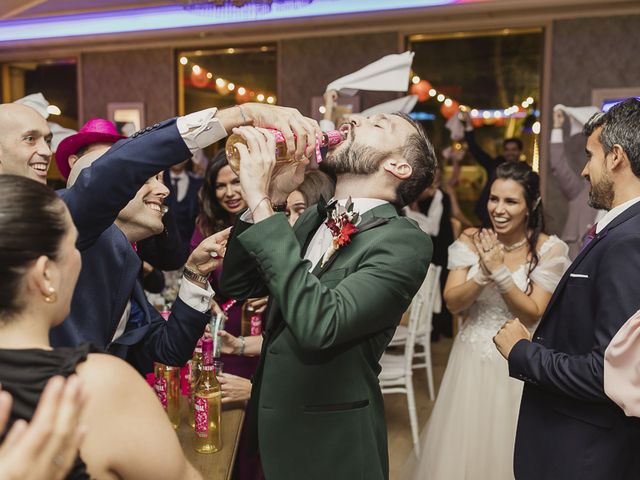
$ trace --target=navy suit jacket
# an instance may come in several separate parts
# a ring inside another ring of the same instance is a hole
[[[141,371],[148,369],[150,359],[173,365],[182,365],[190,358],[194,347],[208,320],[208,315],[195,311],[179,300],[175,303],[169,321],[165,322],[145,298],[138,279],[140,260],[122,232],[113,223],[120,211],[150,177],[188,157],[191,153],[177,130],[174,119],[144,129],[127,139],[118,142],[89,168],[85,169],[71,188],[59,192],[69,209],[79,234],[77,245],[82,255],[83,265],[73,298],[70,316],[50,333],[52,347],[74,346],[87,341],[129,360]],[[143,326],[126,332],[114,345],[109,342],[130,298],[136,299],[144,313]]]
[[[622,410],[606,396],[603,385],[604,367],[604,353],[611,340],[630,316],[640,309],[640,203],[636,203],[613,220],[578,256],[558,284],[531,342],[523,340],[515,345],[509,356],[510,375],[525,381],[517,431],[514,462],[516,479],[555,480],[640,479],[640,456],[637,451],[640,440],[640,423],[638,419],[626,417]]]

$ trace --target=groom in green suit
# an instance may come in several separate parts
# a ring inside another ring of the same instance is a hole
[[[434,150],[421,127],[403,114],[352,117],[342,128],[348,138],[329,153],[323,164],[337,177],[335,203],[306,210],[292,230],[283,213],[274,213],[302,181],[307,161],[275,166],[276,141],[269,131],[244,126],[233,131],[245,137],[248,147],[236,144],[241,156],[240,179],[249,208],[235,225],[227,248],[220,287],[225,296],[241,299],[270,295],[260,364],[254,377],[247,421],[250,434],[257,443],[266,480],[378,480],[388,479],[388,452],[383,400],[378,381],[379,361],[401,318],[425,278],[432,252],[431,240],[411,220],[398,215],[398,208],[413,201],[432,182],[435,160]],[[335,223],[327,227],[327,213]]]

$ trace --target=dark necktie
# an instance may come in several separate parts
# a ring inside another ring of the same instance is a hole
[[[593,224],[584,237],[580,252],[582,252],[596,236],[596,233],[597,223]]]

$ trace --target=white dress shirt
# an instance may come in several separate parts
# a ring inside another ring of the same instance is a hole
[[[597,223],[596,230],[596,234],[598,234],[610,223],[617,217],[629,208],[640,201],[640,196],[639,196],[625,202],[612,209],[605,214]]]
[[[188,190],[189,182],[189,177],[185,170],[177,174],[170,171],[170,179],[171,183],[174,188],[177,202],[182,202],[186,196]]]

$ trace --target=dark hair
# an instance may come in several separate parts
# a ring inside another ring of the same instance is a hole
[[[526,235],[528,243],[529,254],[531,258],[527,275],[528,284],[527,293],[530,293],[530,274],[537,266],[539,259],[537,253],[537,244],[540,234],[544,232],[545,227],[543,209],[540,193],[540,178],[538,174],[532,171],[531,167],[525,162],[504,162],[499,165],[496,170],[496,179],[509,180],[513,180],[523,187],[525,201],[528,213],[526,223]]]
[[[606,113],[596,113],[588,120],[583,129],[584,136],[589,137],[597,128],[602,127],[599,137],[599,141],[602,145],[605,155],[611,152],[615,144],[619,145],[628,156],[632,171],[636,177],[640,177],[640,101],[635,98],[629,98],[611,107]]]
[[[400,184],[397,191],[397,200],[398,206],[402,207],[411,203],[419,197],[426,187],[432,184],[437,160],[433,147],[421,125],[404,113],[394,113],[408,122],[416,129],[416,133],[411,134],[408,138],[404,146],[402,151],[404,159],[410,164],[413,170],[411,176]]]
[[[322,195],[325,201],[329,201],[333,197],[335,190],[335,181],[328,175],[317,169],[310,169],[305,172],[304,180],[303,181],[298,188],[304,199],[307,207],[317,203]]]
[[[519,150],[523,150],[523,144],[522,140],[516,137],[511,137],[503,140],[503,148],[509,143],[515,143],[517,146]]]
[[[198,194],[199,214],[196,223],[205,237],[207,237],[228,227],[233,224],[233,216],[222,207],[218,201],[216,195],[216,184],[219,171],[224,167],[228,165],[228,161],[224,149],[221,149],[214,157],[208,165],[206,169],[203,184]]]
[[[46,256],[53,260],[58,258],[61,243],[68,230],[64,217],[65,205],[55,192],[34,180],[19,176],[6,174],[0,176],[0,318],[5,320],[20,312],[25,307],[21,299],[22,278],[29,266],[41,256]]]

